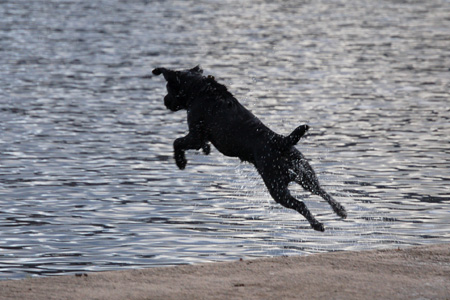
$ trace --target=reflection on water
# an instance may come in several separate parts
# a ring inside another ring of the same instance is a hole
[[[449,202],[450,131],[449,72],[450,61],[448,32],[450,9],[445,1],[408,2],[404,1],[334,1],[330,3],[287,1],[97,1],[5,1],[0,9],[0,279],[20,278],[26,276],[180,264],[279,255],[303,254],[327,251],[368,249],[450,241]],[[209,157],[190,151],[188,169],[179,172],[172,158],[172,141],[186,132],[185,113],[169,113],[163,106],[164,84],[162,79],[148,76],[154,66],[186,68],[200,64],[222,82],[249,108],[276,131],[286,133],[307,120],[312,127],[309,138],[301,142],[299,148],[312,161],[325,188],[346,206],[349,216],[346,221],[336,218],[326,203],[294,186],[293,190],[328,227],[325,233],[314,232],[301,216],[274,203],[253,168],[221,155],[214,149]]]

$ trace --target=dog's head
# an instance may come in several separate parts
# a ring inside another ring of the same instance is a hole
[[[151,72],[155,75],[159,75],[162,74],[167,82],[166,88],[168,93],[164,98],[164,103],[166,107],[172,111],[176,111],[187,108],[189,97],[189,90],[192,86],[192,82],[197,78],[202,77],[203,70],[198,66],[191,69],[180,71],[174,71],[169,69],[163,68],[156,68]]]

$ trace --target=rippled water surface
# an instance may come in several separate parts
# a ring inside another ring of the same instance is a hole
[[[9,1],[0,2],[0,280],[30,276],[180,264],[329,251],[369,249],[450,241],[450,99],[450,5],[448,1],[198,1]],[[324,187],[347,207],[349,219],[338,219],[326,203],[294,186],[293,190],[327,226],[326,233],[314,232],[301,216],[274,203],[252,166],[223,156],[214,149],[209,156],[189,151],[186,171],[177,170],[172,157],[172,141],[187,132],[185,112],[171,113],[164,108],[165,83],[162,78],[149,76],[153,67],[189,68],[199,64],[220,82],[225,83],[238,99],[277,132],[285,134],[304,122],[311,124],[310,135],[297,146],[312,162]]]

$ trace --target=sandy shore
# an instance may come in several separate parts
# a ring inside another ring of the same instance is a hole
[[[282,257],[239,261],[228,263],[216,263],[136,270],[92,273],[76,276],[72,275],[7,281],[0,281],[0,299],[128,299],[321,299],[450,299],[450,244],[442,244],[401,249],[317,254],[308,256]]]

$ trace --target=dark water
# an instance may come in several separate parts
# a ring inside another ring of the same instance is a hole
[[[229,1],[8,1],[0,1],[0,280],[29,276],[180,264],[281,255],[304,254],[331,251],[383,248],[450,241],[450,100],[450,3],[446,1]],[[185,112],[171,113],[165,110],[162,101],[165,91],[163,79],[149,76],[153,67],[188,68],[200,63],[206,72],[227,85],[237,98],[277,132],[285,134],[306,121],[312,126],[309,138],[300,143],[299,148],[313,163],[325,188],[347,207],[349,218],[344,221],[337,218],[326,203],[294,186],[293,190],[328,227],[325,233],[314,232],[301,216],[274,203],[254,170],[213,150],[210,156],[188,152],[189,165],[183,172],[177,169],[172,158],[172,141],[186,133]]]

